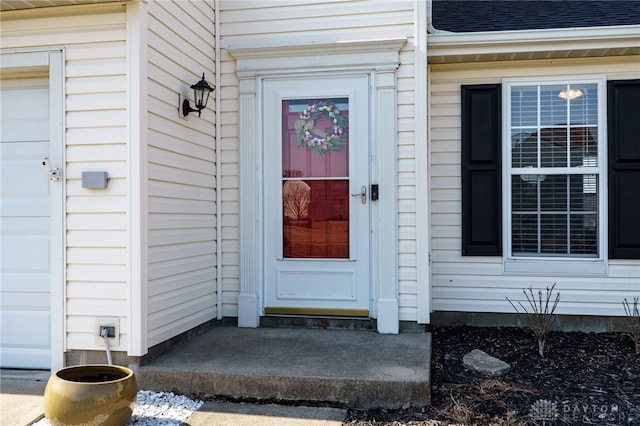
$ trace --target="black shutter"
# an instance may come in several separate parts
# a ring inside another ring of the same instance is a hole
[[[462,248],[462,255],[477,256],[498,256],[502,254],[502,240],[501,141],[501,87],[498,83],[488,85],[472,85],[462,86]]]
[[[609,257],[621,259],[640,259],[640,80],[608,81],[608,153],[609,173],[608,177],[609,231]]]

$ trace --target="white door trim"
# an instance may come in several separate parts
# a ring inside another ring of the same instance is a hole
[[[262,83],[264,76],[318,75],[315,71],[321,63],[323,74],[351,72],[355,74],[370,75],[373,82],[371,97],[372,109],[371,128],[372,152],[371,183],[379,183],[380,199],[371,205],[372,226],[371,273],[372,316],[377,318],[378,331],[382,333],[399,333],[398,276],[397,183],[397,96],[396,70],[399,64],[399,52],[407,39],[355,41],[346,43],[320,44],[311,42],[295,45],[284,44],[261,47],[265,39],[248,41],[239,46],[226,46],[227,51],[236,58],[236,68],[239,80],[240,221],[240,293],[238,299],[238,326],[243,327],[258,327],[262,312],[263,266],[263,201],[261,192],[263,168],[261,105],[262,101]]]
[[[64,196],[65,187],[64,172],[64,100],[63,91],[64,85],[63,50],[15,53],[3,53],[0,66],[4,75],[10,75],[15,72],[18,76],[31,70],[48,72],[49,83],[50,139],[50,155],[49,159],[52,165],[61,169],[63,174],[60,181],[50,183],[50,230],[51,234],[50,249],[50,313],[51,359],[50,366],[53,371],[63,367],[65,346],[65,308],[64,304],[65,296],[65,260],[64,255],[65,237],[64,219],[65,215]]]

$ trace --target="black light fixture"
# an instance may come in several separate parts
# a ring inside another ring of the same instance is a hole
[[[198,112],[199,117],[201,114],[201,110],[205,108],[210,94],[214,89],[204,80],[204,72],[201,80],[195,84],[189,87],[194,90],[195,109],[191,107],[188,99],[183,100],[182,109],[183,115],[186,116],[191,112]]]

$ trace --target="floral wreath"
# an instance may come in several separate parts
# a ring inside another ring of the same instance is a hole
[[[337,106],[330,101],[322,101],[309,106],[299,115],[300,119],[296,120],[295,127],[297,131],[297,146],[315,150],[318,154],[322,155],[328,151],[338,151],[342,149],[348,138],[347,126],[348,122],[347,118],[341,114]],[[333,127],[327,132],[315,127],[315,120],[322,116],[333,122]]]

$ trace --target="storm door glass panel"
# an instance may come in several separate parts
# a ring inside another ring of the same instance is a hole
[[[282,166],[283,258],[349,258],[349,155],[348,132],[348,98],[333,98],[329,99],[299,99],[282,101]]]

